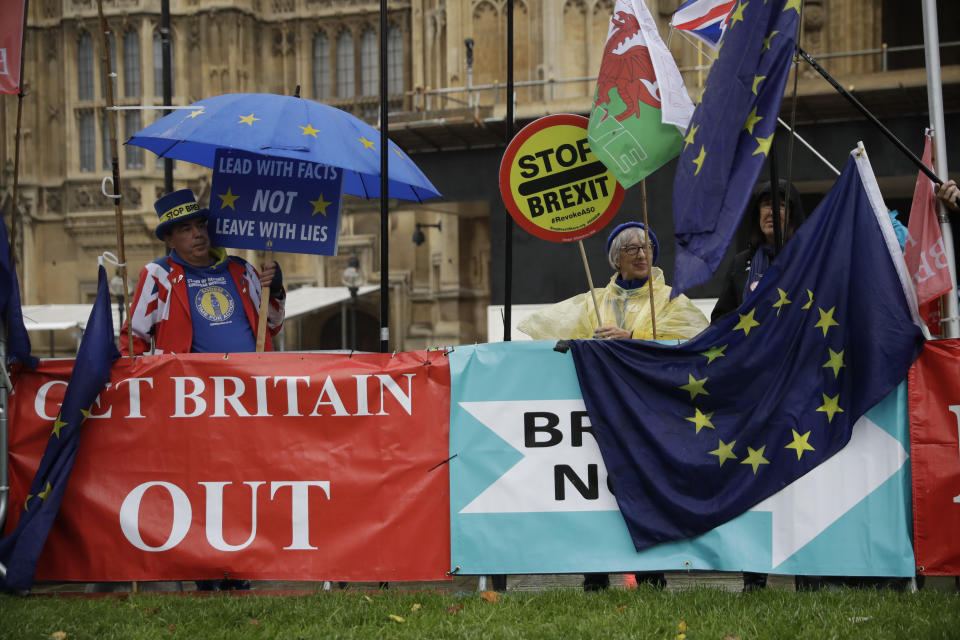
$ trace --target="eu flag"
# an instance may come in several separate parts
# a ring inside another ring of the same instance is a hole
[[[19,361],[34,369],[37,365],[37,359],[31,355],[31,347],[29,337],[23,321],[19,285],[16,272],[10,261],[10,246],[4,221],[0,213],[0,314],[7,329],[7,352],[10,357]]]
[[[696,108],[685,137],[674,182],[673,211],[677,246],[673,290],[673,296],[710,279],[722,260],[772,144],[782,97],[795,49],[795,41],[799,20],[800,0],[740,0],[730,14],[717,58],[708,76],[701,103]]]
[[[638,341],[570,341],[585,405],[622,513],[637,549],[701,534],[733,518],[784,487],[847,445],[854,423],[905,378],[924,341],[913,298],[912,287],[870,165],[863,150],[855,151],[834,187],[783,250],[739,309],[681,346]]]
[[[111,364],[121,355],[115,345],[110,298],[105,270],[102,264],[99,268],[97,295],[78,352],[59,415],[55,419],[50,438],[26,499],[18,522],[13,532],[0,541],[0,574],[0,589],[24,591],[31,589],[38,560],[62,500],[79,445],[82,424],[97,396],[109,380]]]

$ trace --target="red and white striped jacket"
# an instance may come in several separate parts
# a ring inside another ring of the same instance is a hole
[[[124,324],[120,337],[120,350],[125,355],[129,355],[127,324],[132,320],[133,354],[149,353],[152,337],[154,341],[154,353],[187,353],[191,351],[193,332],[184,268],[167,256],[147,264],[141,271],[129,318]],[[240,294],[247,319],[253,331],[257,332],[261,294],[261,286],[258,273],[247,261],[235,256],[229,256],[221,249],[213,249],[221,260],[229,260],[228,269]],[[270,336],[276,335],[282,327],[285,311],[285,300],[270,297],[266,328]],[[273,350],[271,340],[266,340],[265,350]]]

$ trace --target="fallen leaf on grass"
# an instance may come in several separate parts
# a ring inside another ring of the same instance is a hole
[[[682,633],[686,633],[687,627],[686,622],[682,620],[678,624],[678,632]]]
[[[169,631],[174,631],[176,627],[174,624],[169,624],[167,628],[168,628]]]
[[[621,605],[617,607],[617,613],[623,613],[627,608],[627,606],[625,605]]]
[[[492,604],[498,602],[500,596],[498,592],[494,591],[485,591],[481,593],[481,597],[488,602]]]
[[[51,634],[51,640],[65,640],[67,637],[67,633],[64,631],[56,631]]]
[[[451,606],[446,609],[446,610],[448,614],[452,614],[456,613],[460,611],[464,608],[464,606],[461,602],[461,604],[455,606]]]
[[[364,599],[368,602],[372,602],[372,600],[369,596],[365,595],[364,594]]]
[[[389,617],[396,622],[400,623],[404,623],[405,621],[406,620],[402,617],[394,614],[389,614]]]
[[[411,611],[416,611],[420,609],[421,609],[421,604],[417,603],[416,603],[411,606]]]
[[[679,633],[675,636],[675,640],[685,640],[686,638],[686,634],[684,633]]]
[[[260,624],[258,620],[259,619],[250,619],[248,623],[254,626],[259,626]]]

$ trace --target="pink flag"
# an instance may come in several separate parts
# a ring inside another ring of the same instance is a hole
[[[937,205],[931,180],[923,173],[919,172],[910,212],[907,237],[904,249],[904,258],[916,288],[919,306],[952,290],[951,279],[941,231],[937,220],[936,209]],[[922,162],[932,169],[930,136],[926,138]]]

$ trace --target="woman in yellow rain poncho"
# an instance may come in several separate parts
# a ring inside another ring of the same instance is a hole
[[[690,339],[708,326],[708,321],[701,311],[683,294],[670,301],[671,288],[665,284],[662,269],[648,265],[644,249],[646,230],[642,222],[629,222],[617,226],[607,239],[608,262],[616,272],[606,287],[594,289],[600,312],[599,325],[592,297],[588,291],[526,316],[518,325],[518,329],[535,339],[550,340],[599,338],[640,339],[653,339],[652,331],[649,278],[652,274],[657,339]],[[652,230],[649,234],[652,247],[652,263],[656,263],[659,253],[659,244]]]

